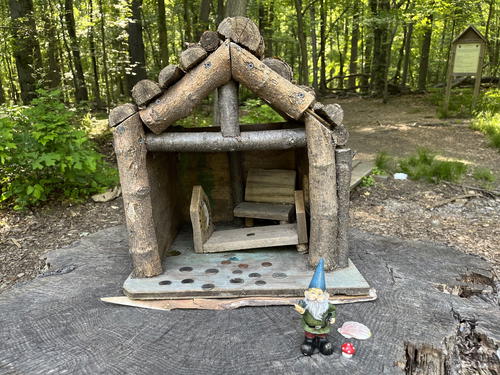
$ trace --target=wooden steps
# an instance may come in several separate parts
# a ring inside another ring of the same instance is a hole
[[[285,221],[291,221],[294,206],[290,204],[258,203],[259,202],[242,202],[235,207],[234,212],[234,216],[239,217],[262,219]]]

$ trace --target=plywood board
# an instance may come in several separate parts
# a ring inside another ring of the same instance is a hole
[[[296,174],[296,170],[264,169],[249,169],[247,179],[245,193],[245,201],[269,203],[285,203],[294,204],[295,178]]]
[[[229,251],[257,248],[293,245],[298,244],[298,238],[295,224],[286,224],[282,225],[271,225],[259,227],[242,228],[225,230],[215,230],[208,240],[203,244],[203,250],[205,253]]]
[[[292,211],[294,206],[290,204],[260,203],[256,202],[242,202],[235,207],[234,212],[234,216],[239,217],[262,219],[276,220],[283,221],[291,221]]]

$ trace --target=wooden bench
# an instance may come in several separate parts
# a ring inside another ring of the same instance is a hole
[[[258,219],[277,220],[284,224],[289,223],[293,221],[295,197],[294,198],[296,173],[294,170],[271,169],[250,169],[247,178],[245,192],[245,201],[237,205],[234,209],[233,213],[235,217],[240,217],[245,218],[245,222],[247,226],[253,226],[253,219]]]
[[[239,250],[290,245],[297,245],[297,249],[302,252],[307,250],[307,244],[308,240],[306,218],[303,199],[303,191],[298,191],[294,192],[297,222],[295,223],[280,225],[272,225],[256,227],[232,229],[216,231],[212,220],[209,200],[201,186],[194,186],[193,189],[190,207],[190,215],[192,223],[194,247],[196,253],[208,253]]]

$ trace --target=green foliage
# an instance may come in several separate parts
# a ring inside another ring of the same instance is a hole
[[[370,175],[368,176],[364,176],[361,180],[360,185],[363,187],[369,187],[375,185],[375,181],[373,177]]]
[[[468,88],[463,89],[457,88],[452,91],[450,97],[449,106],[447,114],[443,111],[444,93],[442,89],[431,89],[431,94],[428,98],[431,104],[435,105],[437,108],[437,113],[439,118],[470,118],[472,115],[472,90]]]
[[[487,112],[492,113],[500,113],[500,89],[492,89],[485,92],[479,99],[477,109],[477,113],[483,113]]]
[[[473,178],[484,182],[490,182],[488,183],[494,182],[496,178],[495,177],[493,173],[490,169],[482,167],[479,167],[474,170],[473,174]]]
[[[241,118],[241,123],[261,123],[280,122],[285,120],[281,116],[270,107],[266,104],[263,104],[260,99],[247,99],[242,108],[244,114]]]
[[[486,112],[480,114],[472,121],[471,126],[472,129],[481,131],[483,133],[488,137],[492,146],[500,150],[500,113],[494,113]]]
[[[376,156],[375,163],[377,169],[379,170],[390,174],[395,172],[397,168],[397,161],[385,151],[381,151],[383,152],[379,152]]]
[[[14,209],[23,209],[47,200],[52,197],[62,195],[67,199],[77,201],[90,194],[101,192],[117,182],[117,173],[104,162],[101,155],[95,151],[87,135],[87,127],[91,119],[87,116],[81,116],[77,112],[67,109],[61,99],[60,91],[46,91],[40,90],[37,97],[29,107],[4,107],[0,115],[0,163],[1,189],[0,201],[4,206],[12,204]]]
[[[467,166],[463,163],[455,161],[442,161],[436,159],[436,154],[422,148],[417,150],[417,154],[401,160],[399,162],[400,169],[412,179],[418,180],[423,179],[428,180],[426,181],[437,183],[442,180],[454,182],[460,180],[467,170]]]

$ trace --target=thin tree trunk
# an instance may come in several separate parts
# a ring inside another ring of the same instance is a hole
[[[407,32],[405,42],[404,52],[403,67],[402,75],[401,80],[401,84],[406,87],[408,80],[408,76],[409,68],[411,57],[411,45],[413,29],[413,23],[409,23],[407,27]]]
[[[9,5],[12,22],[12,36],[14,41],[13,46],[13,54],[15,59],[18,76],[18,80],[21,91],[22,102],[26,104],[36,97],[36,84],[34,64],[36,59],[35,55],[37,47],[36,31],[35,22],[33,15],[33,4],[31,0],[9,0]]]
[[[217,15],[216,19],[217,25],[223,20],[225,12],[224,1],[225,0],[217,0]]]
[[[201,35],[204,31],[208,29],[209,25],[209,18],[211,5],[211,1],[209,0],[201,0],[200,8],[199,17],[197,25],[197,31],[195,37],[196,42],[200,39]]]
[[[0,104],[2,104],[6,102],[5,93],[4,95],[3,81],[1,73],[0,75]]]
[[[11,60],[9,55],[3,54],[4,65],[7,67],[8,79],[9,79],[11,99],[12,99],[14,103],[18,103],[19,101],[19,94],[16,87],[14,77],[13,68],[11,64]],[[3,47],[5,51],[9,51],[9,49],[7,43],[7,38],[3,39],[4,45]]]
[[[433,16],[432,14],[427,17],[427,27],[425,32],[423,38],[421,49],[419,69],[418,84],[418,90],[422,91],[426,90],[427,79],[429,64],[429,59],[431,43],[432,33]]]
[[[71,48],[70,47],[66,36],[64,20],[64,14],[60,12],[60,18],[59,16],[60,24],[61,36],[62,44],[67,56],[67,61],[71,74],[72,86],[76,93],[76,90],[77,85],[76,80],[76,75],[74,66],[74,62],[72,58]],[[61,59],[61,63],[64,64],[64,57],[62,54]],[[64,6],[64,5],[61,0],[60,4],[61,10]]]
[[[83,69],[79,47],[76,32],[75,22],[74,15],[73,0],[65,0],[64,4],[66,28],[67,28],[68,34],[70,41],[73,61],[75,69],[75,99],[77,103],[83,101],[88,101],[88,92],[86,87]]]
[[[247,9],[247,0],[227,0],[225,12],[227,18],[228,17],[239,15],[243,16],[246,15]]]
[[[396,84],[399,82],[401,74],[401,70],[404,57],[404,51],[407,34],[408,25],[406,23],[403,27],[403,39],[401,45],[399,49],[398,58],[396,66],[396,70],[394,75],[392,79],[392,81]]]
[[[320,59],[320,91],[325,92],[327,88],[326,79],[326,20],[327,13],[326,9],[325,0],[320,0],[320,43],[320,53],[319,51]]]
[[[359,14],[359,7],[357,2],[355,2],[354,7],[353,23],[351,39],[350,60],[349,69],[349,73],[351,76],[348,80],[348,85],[349,89],[354,90],[356,86],[356,77],[352,75],[357,74],[358,66],[358,51],[359,29],[359,23],[360,19]]]
[[[53,8],[50,3],[51,0],[45,0],[42,4],[42,13],[41,17],[44,31],[44,36],[47,42],[46,55],[47,53],[47,68],[46,79],[50,88],[58,88],[61,83],[60,65],[58,59],[58,48],[56,23],[53,18]]]
[[[377,19],[373,31],[374,33],[373,58],[371,70],[371,90],[376,97],[383,97],[385,88],[385,74],[388,62],[387,59],[388,27],[387,17],[389,17],[389,13],[390,7],[389,0],[380,0],[377,4],[377,0],[370,0],[370,5],[373,13]]]
[[[93,80],[92,91],[95,103],[97,108],[102,108],[102,103],[100,94],[99,75],[96,54],[96,49],[94,35],[94,25],[93,4],[93,0],[89,0],[89,15],[90,25],[88,35],[89,43],[89,47],[91,59],[93,76]]]
[[[364,37],[365,44],[364,49],[364,63],[362,69],[363,75],[360,80],[361,92],[365,94],[369,92],[369,79],[371,75],[372,48],[373,42],[373,33],[366,33],[367,27],[364,27],[365,36]]]
[[[127,76],[127,84],[129,95],[134,85],[139,81],[146,78],[145,61],[145,51],[143,37],[141,14],[142,0],[131,0],[131,7],[132,17],[129,21],[127,30],[128,32],[128,45],[130,64],[130,72]]]
[[[184,28],[183,26],[184,32],[184,37],[183,41],[185,42],[189,42],[193,41],[192,37],[191,28],[191,21],[190,16],[189,1],[187,0],[183,0],[183,16]]]
[[[312,57],[313,69],[313,80],[312,87],[317,91],[319,87],[318,80],[318,60],[317,47],[316,24],[316,11],[314,3],[310,5],[310,9],[311,35]]]
[[[106,106],[109,111],[111,100],[110,88],[109,81],[108,58],[106,45],[105,30],[105,16],[103,8],[103,0],[99,0],[98,3],[99,7],[100,21],[100,27],[101,45],[102,53],[103,69],[103,73],[105,81],[106,91]]]
[[[304,28],[304,23],[302,9],[302,0],[294,0],[295,7],[297,16],[297,34],[299,41],[299,46],[301,55],[299,69],[299,82],[304,85],[308,85],[308,63],[307,42],[305,33]]]
[[[150,29],[149,25],[146,21],[146,16],[145,18],[144,13],[141,7],[141,18],[143,21],[143,29],[146,35],[146,38],[149,45],[151,49],[151,56],[153,60],[154,64],[158,70],[158,71],[162,69],[162,67],[160,59],[159,54],[155,48],[157,44],[153,41],[152,33]],[[144,65],[145,67],[146,65],[146,61]]]
[[[167,33],[165,4],[164,0],[157,0],[157,11],[158,33],[159,47],[160,51],[159,55],[160,55],[161,66],[163,67],[169,64],[168,34]]]

